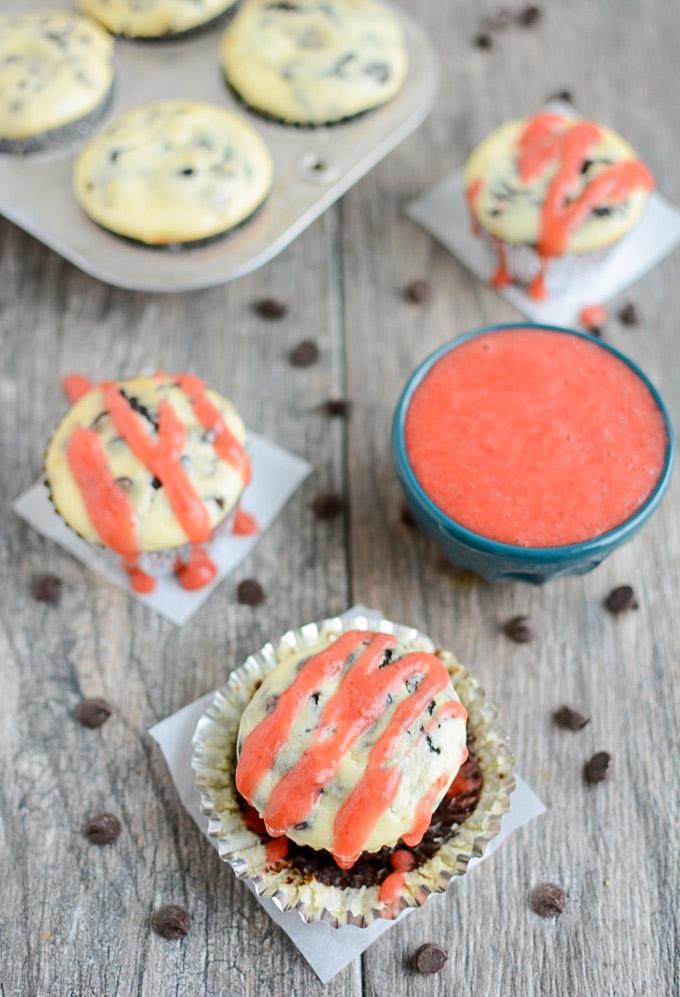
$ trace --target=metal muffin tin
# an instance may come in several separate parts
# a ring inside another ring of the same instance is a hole
[[[252,219],[222,239],[204,246],[184,249],[149,248],[126,241],[98,227],[83,213],[72,194],[72,168],[85,139],[24,156],[0,154],[0,213],[89,274],[117,287],[154,292],[184,291],[217,285],[240,277],[271,260],[423,121],[432,106],[438,82],[438,59],[422,28],[405,11],[394,9],[403,26],[410,59],[409,74],[401,91],[389,104],[345,123],[312,129],[292,127],[269,122],[241,106],[225,85],[218,54],[218,43],[223,24],[182,40],[158,42],[116,41],[116,76],[112,104],[94,131],[121,113],[155,99],[197,99],[232,108],[245,116],[265,140],[275,161],[274,188],[266,204]],[[68,0],[52,0],[49,4],[27,0],[9,0],[4,13],[45,7],[73,10]]]

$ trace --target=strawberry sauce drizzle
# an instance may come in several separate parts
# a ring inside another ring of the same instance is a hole
[[[199,545],[193,545],[190,559],[187,563],[177,559],[175,565],[175,573],[181,586],[188,590],[195,590],[205,587],[216,577],[217,567],[204,548]]]
[[[280,836],[308,817],[325,786],[332,781],[346,753],[381,716],[392,692],[412,677],[423,675],[419,685],[396,709],[387,726],[371,750],[365,772],[335,817],[332,856],[341,868],[350,868],[361,854],[375,824],[396,797],[401,781],[401,769],[388,763],[401,737],[416,721],[439,691],[451,681],[447,669],[436,656],[423,652],[410,653],[381,669],[386,652],[397,645],[392,635],[354,631],[342,635],[328,648],[304,662],[292,684],[280,695],[273,710],[248,734],[242,747],[236,773],[237,789],[251,803],[261,780],[272,768],[308,698],[343,669],[351,658],[334,695],[324,705],[312,744],[275,785],[263,815],[268,834]],[[433,805],[451,776],[442,776],[419,801],[413,827],[405,842],[419,841],[431,818]],[[466,718],[465,708],[458,701],[445,703],[426,725],[414,745],[436,728],[446,716]],[[420,829],[426,806],[430,807],[424,827]]]
[[[63,378],[61,383],[62,389],[69,403],[72,405],[91,390],[94,386],[92,382],[84,376],[77,373],[72,373],[67,375]]]
[[[259,530],[259,525],[257,520],[253,515],[238,507],[235,513],[234,520],[232,527],[232,534],[236,536],[246,536],[256,534]]]

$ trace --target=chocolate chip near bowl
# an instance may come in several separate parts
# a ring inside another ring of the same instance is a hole
[[[393,919],[405,908],[423,905],[431,893],[441,893],[498,832],[514,786],[513,760],[495,714],[476,682],[451,655],[414,628],[358,616],[349,624],[336,617],[290,631],[254,654],[231,675],[195,728],[193,764],[203,813],[209,815],[208,834],[215,838],[220,858],[283,911],[295,910],[304,921],[365,927],[379,919]]]

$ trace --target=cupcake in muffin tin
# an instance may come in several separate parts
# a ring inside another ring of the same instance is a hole
[[[137,107],[111,122],[79,155],[74,170],[75,197],[89,217],[104,228],[136,242],[156,246],[192,246],[225,235],[250,218],[269,196],[273,180],[273,166],[270,153],[259,135],[242,116],[213,105],[191,101],[161,101]]]
[[[150,40],[182,37],[213,24],[234,6],[237,0],[76,0],[81,10],[96,19],[114,34],[132,38]]]
[[[283,123],[302,126],[317,126],[338,123],[385,104],[401,89],[408,70],[408,57],[400,24],[391,12],[374,0],[285,0],[246,0],[223,36],[221,54],[226,80],[238,97],[252,110]]]
[[[19,154],[37,151],[85,134],[104,113],[110,100],[114,77],[112,40],[105,31],[89,19],[62,11],[34,11],[20,14],[0,14],[0,151]]]
[[[642,215],[654,182],[649,170],[637,157],[629,144],[609,128],[583,119],[545,111],[526,119],[512,121],[498,128],[477,146],[465,164],[464,179],[473,231],[487,240],[498,262],[491,284],[501,287],[513,282],[527,286],[529,295],[540,300],[581,274],[633,228]]]
[[[498,830],[513,787],[511,756],[481,691],[451,655],[416,630],[386,621],[359,619],[349,624],[334,618],[293,631],[250,657],[230,678],[196,728],[193,763],[205,813],[211,815],[208,832],[216,838],[221,857],[284,910],[297,909],[305,921],[324,920],[334,926],[351,923],[364,927],[377,918],[392,918],[407,906],[420,906],[431,892],[442,892],[452,877],[465,871],[470,856],[479,854]]]
[[[92,385],[77,380],[71,396],[77,399],[50,441],[45,460],[46,477],[54,507],[68,526],[90,543],[111,550],[128,573],[132,588],[142,593],[154,590],[156,577],[174,569],[181,585],[189,589],[199,588],[213,580],[217,572],[205,546],[234,513],[251,476],[245,428],[232,404],[192,374],[160,374]]]

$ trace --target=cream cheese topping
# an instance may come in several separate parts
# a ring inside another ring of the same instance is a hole
[[[188,101],[167,101],[141,106],[115,120],[84,148],[75,165],[74,184],[77,200],[90,217],[108,230],[152,245],[189,242],[224,233],[250,216],[265,200],[272,186],[273,164],[268,149],[255,130],[239,115],[212,105]]]
[[[61,11],[34,11],[22,14],[0,14],[0,140],[18,141],[36,136],[75,122],[93,112],[107,97],[113,81],[113,44],[109,35],[89,19]]]
[[[227,80],[247,104],[257,110],[289,123],[320,124],[335,122],[378,106],[389,100],[400,90],[408,70],[408,58],[399,21],[384,7],[373,0],[247,0],[224,35],[221,46],[222,61]]]

